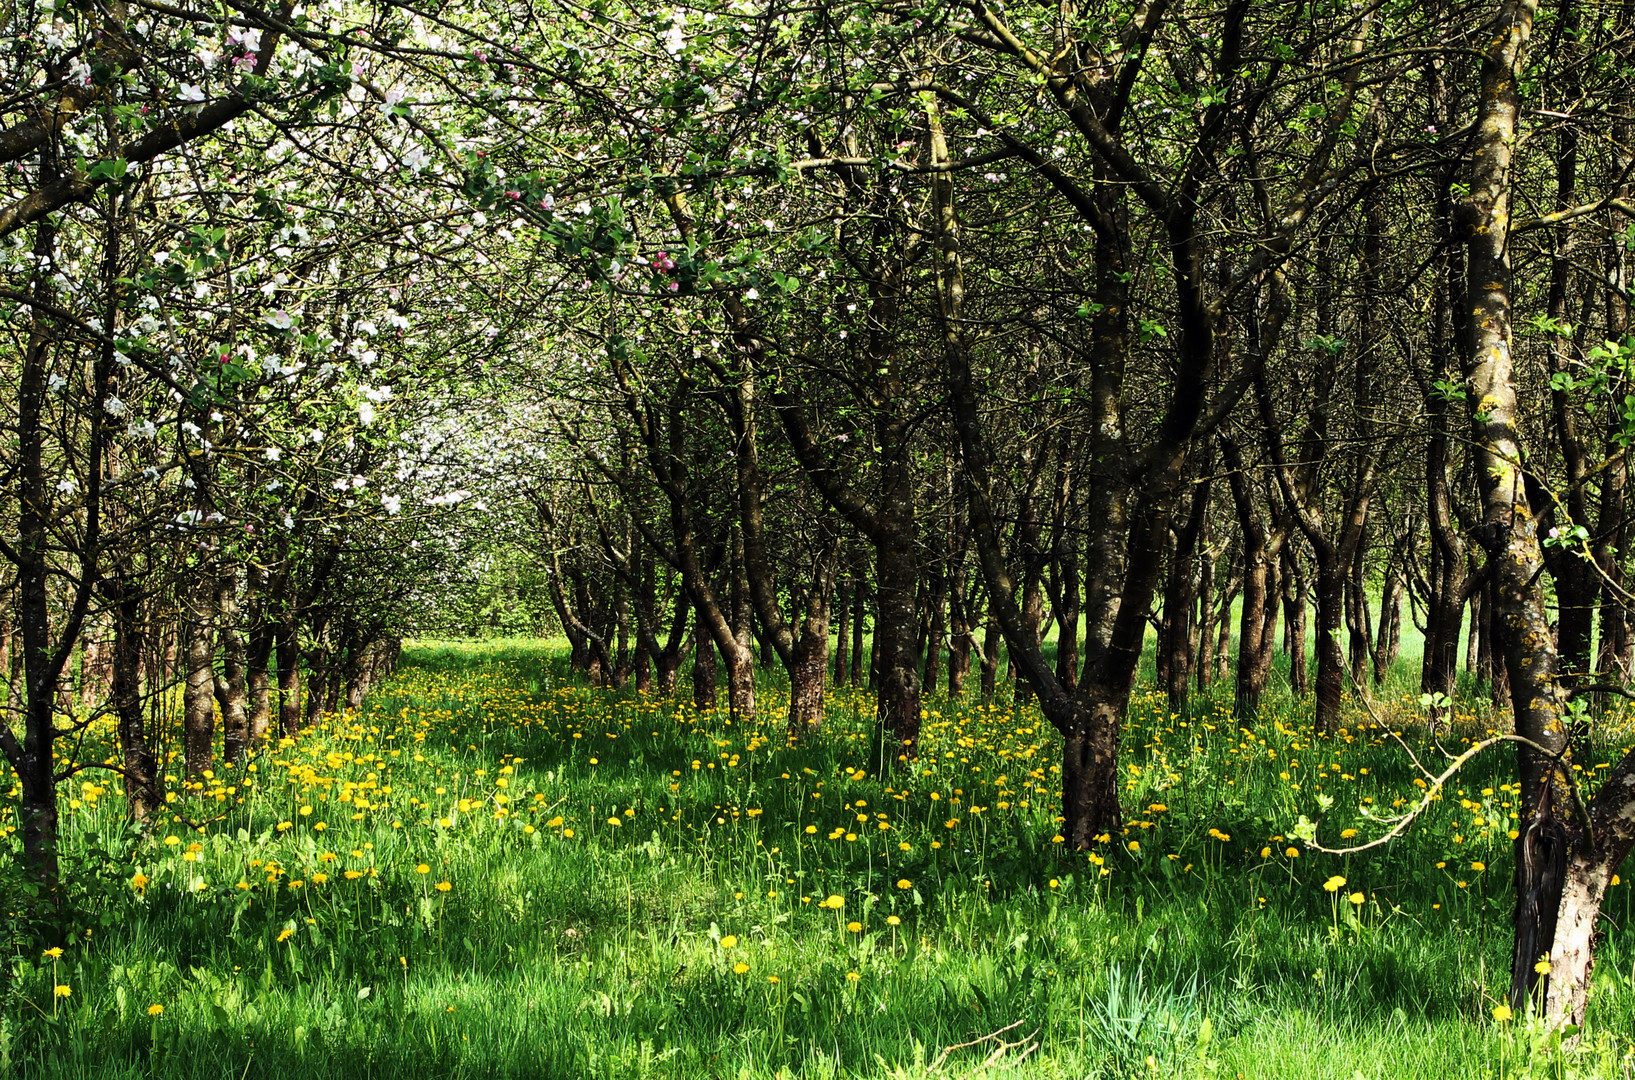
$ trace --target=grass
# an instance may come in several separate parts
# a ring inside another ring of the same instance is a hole
[[[0,887],[9,888],[0,998],[0,1077],[926,1077],[1418,1077],[1629,1076],[1635,1059],[1630,885],[1614,887],[1586,1036],[1567,1054],[1525,1019],[1493,1021],[1508,967],[1510,758],[1478,759],[1403,841],[1359,857],[1324,857],[1290,844],[1293,822],[1309,814],[1332,844],[1347,827],[1378,835],[1362,808],[1384,814],[1420,796],[1405,756],[1360,710],[1342,737],[1314,739],[1298,701],[1271,700],[1250,737],[1229,722],[1229,702],[1203,699],[1188,718],[1171,717],[1156,693],[1138,694],[1126,741],[1128,831],[1087,856],[1055,843],[1056,741],[1033,709],[930,700],[923,758],[910,775],[865,776],[871,706],[865,694],[836,691],[823,735],[796,748],[781,739],[784,692],[769,678],[759,724],[737,724],[681,703],[576,686],[559,651],[542,642],[416,646],[359,715],[343,715],[199,783],[149,837],[124,825],[122,797],[87,772],[63,795],[73,923],[48,930],[26,919],[15,850],[0,850]],[[1381,716],[1405,717],[1415,709],[1406,683],[1378,694]],[[1453,743],[1484,730],[1483,713],[1470,708]],[[111,753],[111,733],[99,730],[86,756]],[[15,791],[0,808],[15,822]]]

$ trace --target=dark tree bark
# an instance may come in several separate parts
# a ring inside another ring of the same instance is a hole
[[[851,612],[851,598],[852,588],[850,580],[846,578],[837,585],[835,604],[838,614],[833,679],[835,686],[847,686],[849,679]]]
[[[1205,459],[1200,468],[1206,478],[1193,486],[1187,512],[1176,532],[1163,605],[1168,620],[1162,648],[1167,659],[1165,678],[1169,707],[1173,713],[1186,715],[1193,670],[1194,642],[1197,635],[1196,619],[1198,596],[1197,548],[1202,537],[1210,498],[1209,462]]]
[[[694,635],[695,647],[692,674],[693,706],[699,711],[715,709],[717,697],[717,653],[703,614],[694,607],[695,619]]]
[[[1283,600],[1285,611],[1285,651],[1289,658],[1291,691],[1301,697],[1310,692],[1307,661],[1308,655],[1306,640],[1306,619],[1309,602],[1309,588],[1298,557],[1291,544],[1285,544],[1283,562]]]
[[[216,578],[216,625],[222,660],[222,672],[213,675],[213,692],[221,707],[225,762],[234,766],[242,763],[252,742],[248,703],[248,662],[245,641],[240,624],[240,610],[238,600],[238,573],[229,560],[223,559]]]

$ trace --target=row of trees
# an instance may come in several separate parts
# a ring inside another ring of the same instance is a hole
[[[926,686],[962,686],[974,654],[992,671],[1001,636],[1021,687],[1061,734],[1064,831],[1079,849],[1121,828],[1117,749],[1131,690],[1155,627],[1158,671],[1178,711],[1195,683],[1214,679],[1235,628],[1235,708],[1247,724],[1268,686],[1279,620],[1296,643],[1314,635],[1315,663],[1291,650],[1291,681],[1311,685],[1318,731],[1339,727],[1347,693],[1364,695],[1397,657],[1405,602],[1427,641],[1419,677],[1433,726],[1448,723],[1462,641],[1495,704],[1512,711],[1527,824],[1519,841],[1514,1006],[1546,994],[1552,1014],[1581,1017],[1594,923],[1606,882],[1629,849],[1627,758],[1593,797],[1574,786],[1571,741],[1595,690],[1627,679],[1632,653],[1623,552],[1627,542],[1631,71],[1628,11],[1620,4],[1376,7],[1235,4],[1217,10],[965,4],[906,9],[889,19],[847,8],[807,19],[675,14],[649,85],[599,83],[588,67],[557,107],[600,155],[594,168],[553,167],[536,143],[498,153],[486,193],[548,238],[588,299],[558,306],[557,351],[536,368],[554,464],[529,492],[553,601],[585,670],[611,682],[652,669],[669,689],[692,622],[699,703],[711,701],[718,656],[732,711],[754,712],[753,648],[778,659],[791,681],[790,736],[818,724],[832,635],[855,670],[854,628],[870,620],[880,768],[914,758]],[[613,56],[625,26],[598,28]]]
[[[756,651],[788,672],[792,738],[820,725],[825,681],[871,679],[878,700],[877,768],[913,762],[927,693],[996,687],[1002,640],[1018,685],[1061,735],[1064,832],[1080,850],[1119,830],[1119,736],[1152,629],[1158,674],[1179,712],[1194,686],[1232,673],[1238,717],[1251,723],[1271,677],[1279,621],[1321,732],[1395,660],[1405,605],[1427,639],[1420,679],[1434,726],[1448,722],[1462,640],[1497,704],[1511,708],[1527,822],[1519,841],[1514,1004],[1543,992],[1554,1015],[1581,1016],[1599,899],[1632,842],[1627,758],[1592,797],[1575,786],[1571,739],[1594,689],[1625,681],[1633,657],[1626,588],[1631,126],[1635,119],[1629,0],[1373,5],[967,2],[782,9],[740,2],[686,5],[656,19],[614,6],[264,9],[234,2],[223,16],[70,5],[29,15],[3,131],[8,328],[7,557],[15,568],[19,728],[1,741],[22,785],[24,847],[40,880],[54,881],[54,741],[73,729],[61,690],[71,661],[94,699],[103,640],[114,660],[101,699],[165,710],[178,681],[191,766],[203,771],[217,681],[231,758],[270,724],[274,683],[291,718],[305,670],[309,713],[362,686],[374,652],[506,537],[529,552],[582,670],[675,693],[690,650],[695,701],[754,714]],[[157,797],[126,742],[133,807]]]

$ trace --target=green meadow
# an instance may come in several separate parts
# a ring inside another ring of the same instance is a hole
[[[1353,857],[1319,855],[1291,836],[1305,814],[1328,846],[1373,838],[1426,794],[1392,723],[1421,760],[1440,761],[1486,730],[1474,695],[1439,748],[1417,727],[1410,681],[1385,686],[1336,738],[1314,738],[1301,703],[1274,694],[1251,731],[1233,724],[1225,695],[1174,717],[1154,691],[1137,692],[1126,737],[1125,829],[1091,854],[1068,851],[1056,831],[1058,742],[1033,707],[928,698],[922,758],[887,776],[867,772],[872,710],[866,692],[835,690],[822,734],[793,747],[783,736],[786,692],[768,672],[753,722],[642,694],[589,688],[570,679],[565,655],[549,643],[417,644],[358,714],[344,714],[190,785],[146,836],[129,826],[118,786],[88,770],[64,794],[69,909],[54,924],[37,920],[12,849],[0,854],[6,901],[0,995],[0,1077],[767,1077],[1268,1078],[1628,1077],[1635,1065],[1631,886],[1614,886],[1585,1035],[1565,1051],[1526,1016],[1494,1017],[1508,982],[1511,829],[1517,814],[1507,751],[1475,759],[1401,840]],[[95,761],[113,753],[113,733],[96,728],[78,753]]]

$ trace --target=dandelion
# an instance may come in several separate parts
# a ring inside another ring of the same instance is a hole
[[[1361,891],[1351,893],[1348,899],[1354,905],[1361,906],[1367,901],[1365,896]]]
[[[42,955],[54,960],[60,958],[64,950],[60,947],[53,947],[45,950]]]
[[[438,892],[447,893],[453,888],[450,882],[445,880],[437,883],[434,887]]]
[[[1287,858],[1293,859],[1299,857],[1299,852],[1294,846],[1289,846],[1284,853]]]
[[[429,874],[431,869],[429,865],[425,863],[420,863],[415,867],[415,871],[417,874],[424,875]]]
[[[844,898],[837,894],[832,894],[824,900],[820,902],[819,906],[837,911],[844,907]]]
[[[1330,893],[1335,893],[1346,884],[1346,879],[1338,874],[1329,878],[1323,885],[1324,890]]]
[[[901,920],[896,914],[888,917],[886,921],[888,926],[895,927],[901,925]]]
[[[1498,1004],[1492,1010],[1492,1015],[1495,1021],[1502,1024],[1510,1021],[1513,1017],[1513,1013],[1509,1006],[1502,1004]]]
[[[846,978],[848,982],[854,983],[860,980],[861,977],[859,973],[855,971],[847,972]]]
[[[726,935],[719,940],[720,947],[724,950],[729,950],[733,948],[738,944],[738,940],[735,935]]]
[[[143,874],[138,872],[130,879],[130,883],[133,888],[140,893],[144,892],[149,879]]]
[[[907,879],[900,879],[895,883],[900,890],[906,890],[912,887],[912,883]]]
[[[71,996],[72,991],[70,986],[65,984],[59,984],[54,987],[54,996],[57,998],[67,998]]]
[[[277,938],[277,943],[282,943],[294,936],[295,932],[293,928],[285,927],[279,934]]]
[[[1534,965],[1534,971],[1541,975],[1547,975],[1551,973],[1552,967],[1548,959],[1542,959]]]
[[[161,1004],[156,1003],[150,1005],[146,1010],[148,1015],[152,1017],[156,1017],[162,1014],[165,1010],[165,1006]]]
[[[1482,872],[1486,869],[1485,863],[1478,861],[1471,862],[1471,871]]]
[[[750,969],[748,964],[744,962],[739,962],[734,965],[733,970],[735,974],[743,975],[747,973]]]

